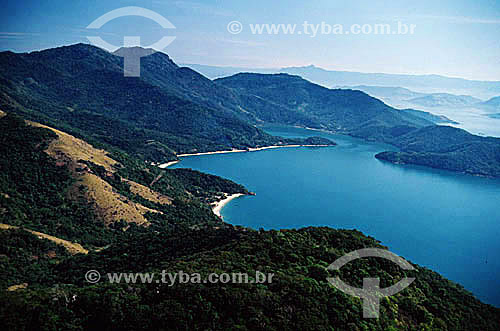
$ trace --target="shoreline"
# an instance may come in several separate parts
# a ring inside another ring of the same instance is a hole
[[[212,212],[217,216],[222,219],[221,211],[224,206],[234,199],[246,195],[241,193],[237,193],[228,196],[226,193],[226,198],[219,201],[212,205]]]
[[[176,164],[180,162],[180,160],[175,160],[177,161],[172,161],[162,164],[158,165],[159,168],[164,169],[172,165]]]
[[[304,145],[298,144],[294,145],[276,145],[253,148],[243,149],[239,149],[225,150],[209,152],[204,152],[188,154],[181,154],[175,155],[180,158],[183,157],[195,156],[212,155],[219,154],[236,153],[253,152],[271,149],[284,148],[312,147],[329,147],[333,145],[324,144],[318,145],[306,144]],[[240,193],[229,195],[225,194],[225,198],[216,202],[211,204],[212,208],[212,212],[221,219],[223,220],[221,213],[222,208],[226,205],[231,201],[247,194]],[[179,163],[182,160],[177,160],[175,161],[171,161],[163,164],[157,165],[160,169],[165,169],[172,165]]]
[[[287,148],[310,147],[328,147],[333,145],[274,145],[272,146],[268,146],[255,148],[243,149],[238,149],[226,150],[210,152],[204,152],[188,154],[180,154],[176,156],[179,157],[198,156],[207,155],[220,154],[233,153],[252,152],[265,150],[270,149],[283,148]]]

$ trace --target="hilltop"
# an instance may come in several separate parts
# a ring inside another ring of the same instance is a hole
[[[92,142],[98,143],[128,152],[148,161],[161,162],[177,159],[176,154],[236,149],[243,149],[274,145],[287,144],[286,139],[271,136],[241,119],[229,110],[215,107],[212,101],[217,101],[213,83],[205,78],[194,84],[201,89],[203,84],[207,85],[208,97],[203,99],[196,98],[190,84],[197,74],[187,69],[179,68],[166,54],[156,53],[144,58],[141,77],[123,77],[123,58],[84,43],[36,52],[16,54],[11,52],[0,52],[0,106],[4,111],[17,113],[28,119],[63,130]]]

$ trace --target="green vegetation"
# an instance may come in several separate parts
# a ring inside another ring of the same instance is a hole
[[[73,187],[85,190],[63,163],[59,164],[43,151],[58,137],[50,130],[27,125],[23,120],[15,115],[8,114],[0,119],[0,201],[0,223],[16,226],[21,226],[90,247],[101,247],[122,239],[135,231],[141,232],[146,230],[134,226],[126,232],[115,230],[130,226],[118,219],[111,227],[106,227],[95,211],[91,203],[82,196],[69,194]],[[220,220],[214,215],[207,203],[215,200],[222,192],[231,193],[248,193],[244,187],[231,181],[187,169],[165,170],[146,165],[143,161],[133,158],[122,152],[115,152],[111,154],[120,164],[116,173],[109,177],[103,167],[91,162],[83,161],[79,164],[86,164],[94,174],[111,185],[116,192],[134,202],[163,213],[148,213],[145,218],[152,222],[151,228],[160,231],[173,231],[178,228],[198,225],[205,226],[220,224]],[[152,202],[132,192],[129,185],[121,179],[130,180],[147,187],[151,186],[153,190],[167,197],[173,197],[171,205]]]
[[[142,71],[143,75],[139,78],[123,76],[122,58],[90,45],[78,44],[37,52],[18,54],[7,52],[0,53],[0,108],[7,112],[17,113],[28,119],[62,130],[92,143],[115,148],[149,161],[162,162],[176,159],[176,154],[257,147],[286,143],[286,139],[271,136],[242,120],[231,111],[197,99],[188,85],[181,89],[180,84],[189,84],[189,72],[179,68],[165,55],[155,54],[145,59]]]
[[[312,83],[299,77],[286,74],[273,74],[275,75],[245,73],[215,80],[217,84],[229,88],[236,94],[240,95],[243,108],[261,120],[269,123],[295,125],[324,129],[340,133],[355,134],[368,127],[378,127],[411,126],[415,128],[434,124],[425,119],[397,110],[370,96],[360,91],[355,90],[329,89]],[[366,136],[362,138],[372,138],[380,140],[378,136]]]
[[[460,129],[444,126],[437,126],[423,128],[400,136],[393,140],[393,144],[400,148],[401,152],[386,152],[380,153],[375,156],[379,159],[398,164],[412,164],[482,176],[493,177],[500,177],[500,138],[474,136]]]
[[[29,284],[48,284],[54,282],[53,269],[55,265],[71,255],[66,250],[66,249],[47,240],[38,239],[35,235],[20,229],[13,230],[0,230],[0,267],[2,271],[0,274],[0,288],[4,291],[9,287],[25,283]]]
[[[70,172],[64,167],[59,167],[44,151],[52,140],[57,138],[54,133],[46,129],[30,127],[23,120],[13,115],[8,114],[0,119],[0,184],[0,223],[18,226],[25,226],[30,229],[54,235],[67,240],[99,246],[111,239],[110,231],[104,227],[102,223],[96,220],[86,201],[73,201],[67,198],[67,192],[73,182]]]
[[[326,267],[345,253],[365,247],[381,247],[374,239],[365,237],[359,232],[321,228],[275,231],[245,231],[229,229],[184,232],[173,238],[163,234],[142,236],[120,243],[101,252],[67,259],[50,270],[56,279],[49,285],[6,293],[0,297],[0,313],[7,328],[23,329],[35,324],[38,328],[121,330],[151,329],[214,330],[238,329],[247,330],[328,330],[333,328],[343,330],[394,330],[398,329],[431,330],[497,330],[500,319],[499,310],[482,304],[459,286],[420,266],[413,272],[406,272],[387,260],[372,258],[355,261],[342,268],[340,277],[354,286],[361,286],[363,278],[368,275],[381,278],[381,286],[392,284],[405,276],[417,276],[416,283],[395,296],[382,300],[379,319],[362,319],[361,300],[342,293],[328,284]],[[160,272],[161,268],[171,272],[200,273],[203,277],[213,272],[245,272],[251,275],[258,271],[275,274],[272,283],[258,284],[145,284],[110,284],[104,281],[97,285],[84,284],[83,276],[89,269],[97,269],[105,276],[107,272]]]

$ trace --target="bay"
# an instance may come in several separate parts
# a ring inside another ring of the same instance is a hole
[[[286,148],[244,153],[236,153],[186,157],[173,167],[194,169],[224,177],[244,185],[257,195],[235,199],[222,209],[222,214],[226,222],[258,229],[300,228],[310,226],[327,226],[335,228],[356,229],[379,240],[393,252],[418,264],[427,267],[460,284],[484,302],[500,307],[500,180],[476,177],[422,167],[393,165],[373,158],[376,153],[394,148],[349,137],[296,128],[266,127],[266,131],[271,134],[289,137],[323,136],[337,142],[339,146],[322,148]]]

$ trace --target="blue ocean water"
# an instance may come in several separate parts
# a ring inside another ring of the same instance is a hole
[[[237,153],[186,157],[174,167],[191,168],[228,178],[242,184],[258,195],[237,198],[223,208],[222,214],[226,222],[258,229],[299,228],[309,226],[329,226],[335,228],[356,229],[379,240],[393,252],[420,265],[425,266],[462,285],[484,302],[500,307],[500,180],[482,178],[413,166],[398,166],[375,159],[374,154],[392,147],[371,143],[345,136],[334,135],[295,128],[269,127],[265,130],[274,135],[290,137],[324,136],[337,142],[339,146],[323,148],[286,148],[246,153]]]

